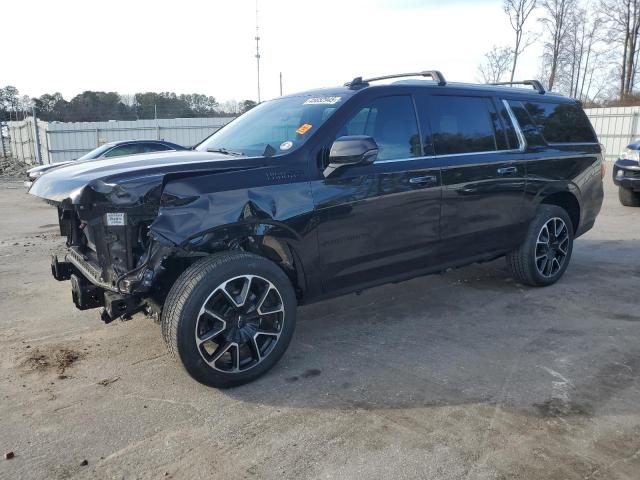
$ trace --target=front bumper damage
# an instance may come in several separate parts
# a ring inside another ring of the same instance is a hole
[[[137,294],[120,293],[113,291],[110,286],[96,280],[87,265],[77,261],[76,257],[72,254],[67,253],[62,260],[56,255],[52,255],[51,269],[53,277],[60,282],[70,280],[71,284],[72,300],[76,307],[81,310],[101,308],[101,318],[106,324],[118,318],[128,318],[135,313],[145,310],[147,305],[143,298]]]
[[[86,310],[94,308],[101,308],[100,316],[105,323],[109,323],[118,318],[128,319],[135,313],[143,311],[149,315],[159,314],[157,306],[149,296],[149,290],[153,281],[153,268],[140,269],[140,272],[133,272],[129,275],[123,275],[117,286],[104,282],[100,275],[100,269],[80,253],[76,247],[70,247],[65,255],[52,255],[51,260],[51,275],[58,281],[71,281],[71,296],[76,307],[80,310]]]
[[[150,291],[157,276],[161,274],[164,269],[162,263],[174,250],[170,247],[165,247],[156,243],[151,245],[147,256],[138,267],[120,276],[116,280],[109,282],[105,280],[102,267],[75,246],[68,247],[67,252],[62,255],[53,255],[51,261],[51,271],[54,278],[59,281],[71,281],[72,299],[76,307],[81,310],[101,308],[101,318],[106,324],[118,318],[128,319],[137,312],[143,311],[149,315],[159,315],[159,310],[151,298]]]

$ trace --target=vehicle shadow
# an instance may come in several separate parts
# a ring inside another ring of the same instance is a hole
[[[264,377],[248,385],[223,392],[242,401],[299,408],[356,409],[404,409],[472,404],[496,405],[537,416],[590,416],[605,412],[640,412],[636,388],[640,381],[640,318],[633,297],[640,287],[640,257],[633,253],[639,242],[619,242],[615,249],[619,256],[611,260],[612,252],[601,240],[585,240],[576,244],[573,261],[564,278],[551,288],[530,288],[512,281],[503,259],[450,272],[390,285],[300,308],[297,329],[288,352],[276,367]]]

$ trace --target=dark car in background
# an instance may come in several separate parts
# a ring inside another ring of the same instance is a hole
[[[624,206],[631,206],[636,207],[640,206],[640,140],[637,140],[626,147],[614,164],[613,171],[613,180],[618,189],[620,203]]]
[[[547,287],[560,279],[569,265],[574,240],[592,228],[602,205],[604,164],[601,147],[584,111],[575,100],[546,91],[538,81],[521,82],[534,89],[448,83],[438,70],[368,79],[356,78],[342,87],[309,91],[264,102],[217,131],[192,151],[159,153],[134,160],[84,162],[51,172],[35,182],[30,192],[57,206],[61,234],[67,238],[67,254],[52,257],[52,275],[59,280],[71,280],[72,299],[79,309],[101,308],[104,322],[142,311],[159,320],[167,346],[191,376],[205,384],[223,387],[247,383],[268,371],[285,352],[295,329],[297,305],[505,256],[512,275],[522,284]],[[374,85],[377,80],[418,75],[432,78]]]
[[[105,158],[109,158],[146,153],[165,151],[175,151],[186,150],[186,148],[171,142],[160,140],[129,140],[127,141],[116,141],[104,144],[89,152],[75,160],[42,165],[37,166],[27,170],[27,179],[24,183],[26,188],[30,188],[34,181],[43,174],[53,169],[76,162]]]

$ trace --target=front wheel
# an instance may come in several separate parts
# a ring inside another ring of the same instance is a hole
[[[626,188],[620,186],[618,192],[619,199],[620,203],[624,206],[636,207],[640,206],[640,193],[634,191],[630,189]]]
[[[573,225],[566,211],[560,207],[553,205],[542,205],[534,219],[531,223],[525,240],[519,248],[506,256],[507,263],[514,278],[524,284],[534,286],[544,286],[553,284],[562,276],[568,266],[572,251],[574,236]]]
[[[167,296],[162,317],[162,329],[164,338],[173,356],[181,362],[189,374],[199,382],[216,387],[228,387],[250,382],[267,372],[283,355],[289,344],[295,328],[297,302],[293,288],[288,278],[282,270],[272,262],[256,255],[244,252],[224,252],[207,257],[188,268],[178,279]]]

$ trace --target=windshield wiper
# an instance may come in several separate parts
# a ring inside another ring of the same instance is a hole
[[[220,148],[207,148],[207,152],[219,153],[236,156],[246,156],[241,152],[231,150],[229,150],[223,147],[218,147]]]

